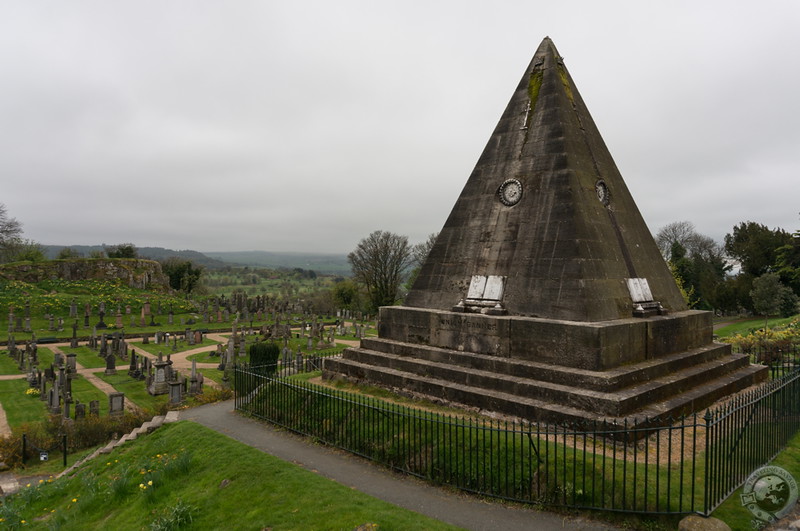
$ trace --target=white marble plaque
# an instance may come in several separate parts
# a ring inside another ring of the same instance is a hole
[[[627,283],[630,295],[634,303],[647,302],[652,301],[652,294],[646,279],[642,278],[631,278],[627,279]]]
[[[483,299],[488,300],[500,301],[503,298],[505,277],[494,275],[490,275],[487,279],[486,286],[483,297]]]
[[[477,275],[473,275],[471,280],[470,285],[467,296],[467,299],[481,299],[484,297],[484,293],[486,286],[487,280],[487,276]]]

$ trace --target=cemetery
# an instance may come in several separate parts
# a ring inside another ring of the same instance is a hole
[[[1,272],[0,308],[8,340],[0,342],[0,460],[6,468],[57,471],[50,462],[63,457],[55,489],[46,490],[51,478],[23,489],[0,508],[0,519],[24,523],[31,509],[54,526],[75,521],[71,515],[45,513],[78,508],[99,522],[101,496],[153,508],[167,491],[178,501],[154,517],[166,527],[185,525],[205,509],[187,485],[227,490],[231,471],[251,477],[226,491],[240,508],[254,489],[268,490],[281,465],[228,443],[215,432],[172,422],[184,409],[231,398],[237,411],[404,474],[480,496],[566,511],[583,510],[630,514],[633,522],[664,518],[668,525],[687,515],[713,516],[728,510],[747,477],[799,440],[800,380],[796,318],[770,336],[772,350],[761,350],[768,328],[722,342],[715,334],[713,313],[692,307],[658,248],[551,39],[543,39],[476,166],[399,305],[381,305],[377,316],[353,309],[334,309],[307,285],[331,287],[312,271],[296,270],[298,285],[249,270],[243,275],[250,287],[227,292],[219,284],[201,294],[173,290],[158,263],[143,259],[77,259],[15,264]],[[309,499],[309,511],[324,512],[314,499],[329,486],[313,492],[295,484],[292,495]],[[211,496],[208,505],[233,510],[223,494]],[[237,457],[223,468],[214,461],[226,453]],[[410,521],[402,514],[393,517],[400,529]],[[88,493],[70,498],[70,487]],[[216,278],[242,279],[230,271]]]

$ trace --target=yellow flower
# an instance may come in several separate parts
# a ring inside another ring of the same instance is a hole
[[[77,498],[73,498],[72,501],[73,503],[77,502]]]
[[[153,483],[151,479],[149,482],[148,480],[148,486],[152,486]]]

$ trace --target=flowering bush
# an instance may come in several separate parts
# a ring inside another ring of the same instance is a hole
[[[760,329],[745,335],[737,334],[726,338],[722,338],[721,341],[729,343],[743,353],[749,353],[761,350],[787,350],[794,347],[800,346],[800,321],[796,318],[786,325],[766,330]]]
[[[26,389],[25,394],[31,396],[36,396],[36,397],[40,396],[40,390],[37,388],[30,388]]]

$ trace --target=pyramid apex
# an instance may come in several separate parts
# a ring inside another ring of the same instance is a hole
[[[544,37],[489,140],[406,299],[406,306],[448,310],[470,294],[472,280],[494,278],[502,288],[501,304],[513,315],[580,321],[594,321],[630,318],[633,307],[629,279],[645,279],[654,297],[670,311],[685,310],[685,303],[656,245],[551,38]]]

